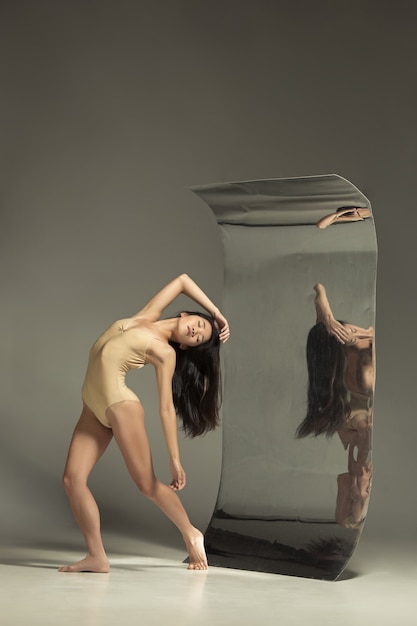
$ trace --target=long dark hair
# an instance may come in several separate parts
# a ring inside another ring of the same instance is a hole
[[[221,385],[219,329],[213,317],[201,312],[195,312],[185,311],[185,313],[202,317],[211,324],[212,332],[210,339],[201,345],[190,347],[184,350],[180,348],[177,342],[169,342],[176,352],[176,366],[172,381],[173,399],[177,415],[181,418],[184,432],[191,437],[202,435],[219,425],[219,412],[221,404]]]
[[[306,352],[308,373],[307,415],[296,431],[296,437],[301,438],[311,435],[317,436],[324,434],[328,437],[332,436],[346,421],[350,414],[349,392],[345,383],[345,373],[347,362],[347,356],[344,346],[333,336],[328,333],[324,324],[321,322],[312,327],[308,335]]]

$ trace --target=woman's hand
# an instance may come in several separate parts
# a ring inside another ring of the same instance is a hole
[[[230,332],[229,325],[226,318],[222,314],[217,308],[213,315],[213,316],[218,325],[220,329],[219,336],[221,342],[224,343],[228,340],[230,336]]]
[[[186,484],[186,475],[184,470],[181,465],[181,463],[177,460],[172,460],[170,463],[170,467],[172,478],[172,480],[170,484],[170,488],[176,491],[180,490],[184,488]]]
[[[349,335],[345,327],[338,321],[334,317],[330,316],[325,316],[323,320],[326,329],[329,335],[331,335],[335,337],[339,343],[344,344],[349,341]]]
[[[349,341],[349,335],[343,324],[336,320],[330,307],[325,288],[321,283],[316,283],[313,288],[316,293],[315,301],[316,313],[316,323],[323,322],[328,333],[330,335],[334,336],[342,345]]]

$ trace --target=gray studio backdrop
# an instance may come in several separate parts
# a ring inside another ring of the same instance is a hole
[[[1,3],[2,124],[1,255],[1,347],[0,530],[3,540],[35,541],[46,537],[61,546],[75,528],[59,484],[70,435],[81,408],[80,391],[90,344],[112,320],[136,311],[155,290],[178,273],[186,271],[221,305],[222,283],[222,249],[215,219],[186,187],[213,182],[337,173],[352,181],[372,202],[379,243],[379,268],[377,298],[377,377],[374,438],[374,489],[365,533],[367,537],[413,534],[416,521],[416,500],[407,496],[414,490],[416,425],[413,395],[416,303],[410,295],[416,261],[414,199],[416,152],[416,86],[409,81],[416,50],[414,27],[417,7],[413,2],[348,1],[182,1],[15,0]],[[157,535],[159,540],[172,540],[171,524],[137,493],[113,445],[92,475],[92,486],[102,507],[105,532]],[[221,463],[221,430],[201,439],[181,443],[189,484],[181,496],[195,524],[205,528],[215,504]],[[143,401],[158,475],[169,480],[152,372],[146,368],[128,379]]]

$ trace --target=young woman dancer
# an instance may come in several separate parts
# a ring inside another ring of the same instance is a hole
[[[192,525],[175,491],[183,489],[186,483],[186,476],[180,461],[177,432],[176,413],[182,419],[184,430],[190,437],[202,434],[217,426],[221,392],[219,345],[228,339],[230,334],[228,322],[207,296],[188,275],[182,274],[164,287],[136,315],[116,321],[99,338],[90,350],[88,367],[82,391],[83,409],[72,438],[63,479],[64,487],[74,515],[84,537],[87,548],[86,557],[77,563],[60,568],[60,572],[79,572],[83,571],[107,573],[110,568],[101,537],[98,507],[87,484],[89,474],[114,437],[125,461],[129,473],[141,492],[158,506],[180,530],[189,554],[189,569],[203,570],[208,568],[202,533]],[[137,396],[125,384],[126,372],[148,364],[154,366],[159,398],[159,410],[169,458],[172,481],[168,487],[155,477],[144,420],[144,410]],[[178,317],[161,319],[162,312],[179,294],[185,294],[210,314],[183,312]]]

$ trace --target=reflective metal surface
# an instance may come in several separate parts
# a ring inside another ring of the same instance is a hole
[[[205,536],[210,565],[214,565],[332,580],[340,575],[357,545],[366,516],[372,472],[371,450],[374,377],[373,331],[375,312],[376,245],[375,230],[369,201],[354,185],[338,175],[219,184],[191,188],[210,207],[216,216],[224,248],[224,285],[223,308],[232,328],[232,337],[224,348],[223,454],[221,480],[216,507]]]

